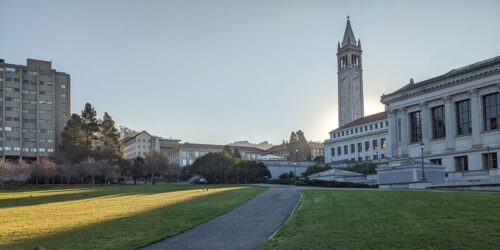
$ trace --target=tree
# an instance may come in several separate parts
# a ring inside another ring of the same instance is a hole
[[[130,165],[130,169],[129,173],[130,177],[134,180],[134,184],[137,184],[137,179],[144,177],[144,168],[145,162],[143,158],[139,157],[138,157],[134,159],[132,164]]]
[[[65,156],[61,157],[67,159],[73,164],[75,164],[86,158],[88,155],[85,149],[86,143],[85,135],[83,130],[84,124],[81,118],[78,114],[72,114],[65,127],[62,133],[62,141],[59,147],[59,151]]]
[[[40,158],[38,165],[39,164],[42,171],[43,175],[45,178],[45,185],[48,185],[49,183],[50,178],[54,178],[57,173],[56,164],[48,158],[46,157],[45,157]]]
[[[325,159],[324,156],[320,155],[316,156],[313,160],[315,162],[317,163],[315,164],[321,165],[319,164],[323,164],[325,163]]]
[[[208,153],[203,156],[196,159],[191,165],[187,167],[190,173],[196,175],[200,175],[204,177],[208,182],[213,184],[218,183],[220,184],[231,181],[224,177],[228,177],[233,174],[234,167],[236,163],[236,159],[235,159],[229,154],[223,152],[219,153]]]
[[[117,160],[123,156],[123,149],[122,145],[120,141],[120,135],[118,130],[115,126],[115,122],[107,112],[105,112],[102,120],[99,124],[99,131],[97,139],[96,151],[98,152],[100,159]]]
[[[151,184],[154,185],[155,183],[155,178],[154,180],[155,175],[160,175],[160,174],[165,172],[168,168],[168,164],[167,159],[165,155],[159,152],[155,151],[152,151],[145,154],[145,164],[146,170],[151,179]]]
[[[228,155],[233,155],[233,153],[229,145],[225,145],[223,148],[222,152],[225,153],[230,154]]]
[[[85,141],[85,150],[88,155],[90,155],[93,150],[95,146],[96,138],[97,140],[96,134],[99,130],[99,122],[97,119],[97,114],[95,109],[90,103],[86,103],[84,109],[81,114],[81,118],[82,122]]]
[[[100,171],[99,170],[99,166],[97,162],[92,158],[87,158],[79,164],[80,173],[84,175],[91,175],[92,185],[95,186],[95,179],[96,175],[98,175]],[[82,178],[82,185],[83,183],[83,176]]]
[[[243,158],[242,157],[238,149],[236,148],[235,148],[232,154],[233,158],[239,159]]]
[[[304,134],[301,130],[296,131],[298,132],[292,132],[290,138],[290,140],[287,146],[288,154],[289,154],[289,158],[294,161],[298,161],[311,160],[311,149],[308,143]]]

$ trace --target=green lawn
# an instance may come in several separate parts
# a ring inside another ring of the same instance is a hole
[[[380,191],[328,190],[309,190],[304,192],[301,201],[293,214],[273,238],[267,241],[261,248],[266,249],[500,249],[500,195],[493,193],[453,192]]]
[[[251,186],[210,186],[210,191],[202,191],[199,186],[177,184],[116,186],[55,188],[38,188],[0,192],[0,249],[31,249],[40,245],[48,249],[134,249],[179,233],[215,217],[236,207],[261,192],[263,188]]]

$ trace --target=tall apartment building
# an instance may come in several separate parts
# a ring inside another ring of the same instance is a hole
[[[52,155],[56,151],[61,139],[61,134],[70,116],[70,75],[53,69],[50,61],[27,59],[27,65],[18,65],[6,63],[3,59],[0,59],[0,97],[1,101],[0,114],[1,123],[0,128],[1,132],[0,139],[0,153],[3,159],[36,159],[40,157]]]

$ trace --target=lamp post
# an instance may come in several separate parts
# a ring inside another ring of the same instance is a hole
[[[295,152],[295,157],[296,161],[294,165],[294,181],[296,181],[297,177],[297,173],[296,169],[298,162],[298,149],[296,149]]]
[[[422,173],[422,177],[421,181],[423,182],[426,181],[425,171],[424,166],[424,152],[423,154],[425,145],[426,144],[422,143],[420,144],[421,148],[421,163]]]
[[[487,151],[487,171],[488,169],[488,172],[491,167],[490,162],[491,162],[490,157],[490,147],[488,146],[486,147]]]

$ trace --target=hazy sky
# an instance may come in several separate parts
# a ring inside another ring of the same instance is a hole
[[[71,74],[72,94],[72,112],[80,112],[86,102],[93,103],[100,115],[106,110],[121,125],[138,130],[145,130],[164,137],[172,137],[191,142],[223,144],[239,140],[258,142],[266,140],[276,144],[287,138],[292,130],[302,129],[308,139],[317,141],[327,139],[329,131],[337,127],[337,91],[336,56],[337,42],[343,38],[347,14],[351,16],[351,22],[356,37],[361,39],[363,49],[365,110],[366,114],[382,111],[384,107],[379,102],[381,94],[392,92],[409,82],[409,77],[419,81],[442,74],[452,69],[500,55],[500,1],[296,1],[274,0],[242,1],[233,0],[125,1],[83,1],[0,0],[0,57],[10,63],[25,64],[26,57],[53,61],[55,69]]]

